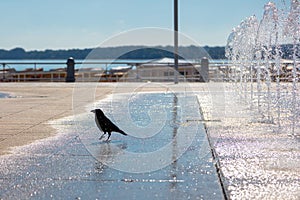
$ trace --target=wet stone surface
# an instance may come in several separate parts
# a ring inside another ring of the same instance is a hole
[[[0,92],[0,98],[11,98],[14,97],[9,94]]]
[[[196,96],[184,94],[152,93],[135,96],[116,96],[112,99],[107,99],[87,108],[87,113],[51,122],[60,131],[57,136],[37,142],[33,144],[15,149],[13,154],[0,157],[0,199],[7,199],[129,199],[223,199],[223,197],[203,125],[193,119],[201,118]],[[93,107],[101,107],[108,116],[122,129],[127,132],[129,136],[113,133],[109,142],[98,139],[102,133],[96,128],[93,113],[88,112]],[[130,112],[125,111],[129,108]]]
[[[235,92],[234,88],[227,86],[226,93],[226,102],[221,97],[222,102],[216,102],[213,105],[209,100],[207,95],[202,95],[199,99],[204,115],[204,119],[217,119],[221,122],[212,122],[206,124],[207,129],[218,160],[219,167],[222,174],[222,178],[225,189],[230,199],[275,199],[273,200],[281,199],[298,200],[300,196],[300,178],[299,174],[300,158],[300,152],[299,137],[291,134],[291,121],[287,120],[282,120],[282,129],[278,131],[278,124],[265,122],[255,108],[250,110],[250,106],[241,100],[239,95]],[[215,115],[209,115],[215,110]],[[296,133],[299,135],[299,128]],[[274,112],[274,109],[269,112]]]

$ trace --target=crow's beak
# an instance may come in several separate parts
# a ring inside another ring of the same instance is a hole
[[[89,111],[95,113],[95,110],[94,110]]]

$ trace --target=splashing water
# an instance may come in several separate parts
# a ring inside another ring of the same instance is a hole
[[[282,126],[288,129],[289,133],[294,136],[297,136],[297,125],[300,115],[298,96],[298,82],[300,74],[300,4],[299,0],[292,0],[289,8],[286,7],[285,1],[282,2],[283,6],[279,8],[275,3],[270,2],[265,5],[262,19],[259,21],[256,16],[252,16],[241,22],[241,24],[234,29],[228,38],[226,49],[226,55],[228,59],[232,61],[231,74],[231,80],[234,84],[237,91],[240,96],[245,102],[250,104],[250,108],[258,111],[257,121],[272,124],[276,124],[278,133],[282,132]]]

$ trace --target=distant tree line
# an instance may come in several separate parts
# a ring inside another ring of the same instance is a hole
[[[15,48],[10,50],[6,50],[0,49],[0,59],[66,59],[70,57],[77,59],[157,59],[165,57],[173,58],[173,52],[174,50],[172,46],[157,46],[153,47],[141,46],[122,46],[118,47],[114,47],[92,48],[80,49],[58,50],[49,50],[39,51],[35,50],[31,51],[26,51],[22,48]],[[184,47],[179,47],[179,57],[186,59],[200,59],[204,57],[215,59],[226,59],[225,54],[225,47],[212,47],[206,46],[202,47],[196,46],[188,46]],[[292,59],[294,50],[296,50],[296,57],[300,57],[299,53],[300,51],[300,44],[297,44],[295,48],[292,44],[285,44],[280,46],[280,50],[281,58]],[[275,46],[272,52],[275,56]]]
[[[0,49],[0,59],[66,59],[70,57],[74,57],[76,59],[117,59],[115,58],[124,59],[157,59],[165,57],[173,57],[173,46],[157,46],[153,47],[141,46],[121,46],[119,47],[111,47],[78,49],[60,50],[47,50],[39,51],[35,50],[31,51],[26,51],[22,48],[15,48],[11,50],[6,50]],[[225,47],[212,47],[206,46],[202,47],[194,46],[188,46],[184,47],[179,47],[179,56],[186,59],[200,59],[204,57],[209,57],[213,59],[225,59]]]

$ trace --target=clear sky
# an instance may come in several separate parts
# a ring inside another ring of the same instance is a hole
[[[0,49],[11,49],[16,47],[20,47],[30,50],[87,48],[99,46],[102,42],[111,37],[122,32],[138,28],[151,27],[173,29],[173,0],[0,0]],[[260,19],[263,13],[264,4],[269,0],[178,0],[179,4],[179,31],[184,34],[192,38],[202,46],[206,45],[213,46],[222,46],[226,45],[226,40],[232,29],[248,16],[255,15]],[[290,0],[274,0],[274,2],[282,5],[284,1],[288,5]]]

